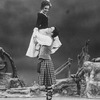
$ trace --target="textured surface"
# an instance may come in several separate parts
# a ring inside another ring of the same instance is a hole
[[[86,98],[82,98],[78,97],[80,98],[76,97],[53,97],[52,100],[92,100],[90,99]],[[44,97],[40,97],[36,98],[0,98],[0,100],[46,100],[46,98]],[[99,100],[97,99],[91,99],[94,100]]]

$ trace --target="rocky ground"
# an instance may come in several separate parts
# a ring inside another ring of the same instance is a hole
[[[36,98],[0,98],[0,100],[46,100],[46,98],[44,97],[40,97]],[[82,98],[72,97],[53,97],[52,100],[92,100],[87,98]],[[94,100],[100,100],[98,99],[91,99]]]
[[[20,100],[24,99],[29,100],[45,100],[45,94],[46,96],[45,87],[40,87],[35,81],[32,86],[29,87],[25,86],[24,87],[24,82],[21,80],[17,78],[13,78],[7,77],[10,75],[6,73],[7,74],[1,74],[2,78],[1,76],[0,87],[0,100],[6,100],[4,99],[10,100],[14,99],[15,100]],[[90,93],[89,94],[88,98],[87,97],[85,94],[85,89],[86,85],[82,83],[81,84],[81,88],[80,95],[77,95],[77,86],[75,82],[74,82],[72,78],[67,78],[63,79],[57,80],[57,82],[55,86],[53,86],[53,99],[51,100],[57,100],[64,99],[62,100],[66,99],[71,100],[75,99],[77,100],[79,99],[84,100],[91,98],[96,98],[96,99],[99,98],[100,100],[100,94],[99,97],[97,97],[97,94],[100,93],[100,92],[96,90],[96,88],[92,85],[91,89],[92,88],[94,87],[94,90]],[[94,96],[90,94],[93,92],[93,94],[95,93],[94,97],[92,97]]]

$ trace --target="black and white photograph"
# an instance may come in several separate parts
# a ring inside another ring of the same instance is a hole
[[[100,99],[100,0],[0,0],[0,100],[25,100],[23,99],[30,100],[62,100],[60,99],[67,100],[87,100],[91,99],[95,100]]]

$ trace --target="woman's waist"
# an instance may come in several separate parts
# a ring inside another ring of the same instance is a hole
[[[42,55],[43,54],[39,55],[39,57],[37,58],[42,59],[46,59],[44,60],[48,59],[46,60],[51,60],[51,59],[50,55],[46,55],[48,54]]]

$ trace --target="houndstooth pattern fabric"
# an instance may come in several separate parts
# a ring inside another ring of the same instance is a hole
[[[41,65],[39,77],[39,84],[41,85],[50,86],[56,83],[56,77],[54,73],[54,67],[52,61],[53,60],[43,60],[41,63]]]

